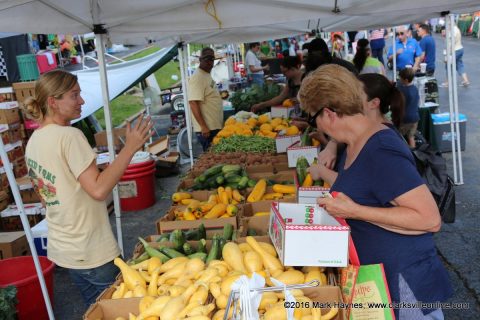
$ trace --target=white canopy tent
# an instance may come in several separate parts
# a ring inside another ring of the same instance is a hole
[[[128,43],[144,43],[148,40],[153,40],[162,45],[187,42],[206,43],[222,43],[245,42],[284,37],[316,29],[326,31],[341,31],[367,29],[412,22],[440,16],[441,11],[462,12],[478,10],[480,6],[477,0],[465,0],[454,3],[450,0],[403,0],[347,0],[343,1],[285,0],[247,0],[243,1],[227,0],[140,0],[136,1],[116,0],[67,1],[62,0],[7,0],[0,3],[0,29],[4,32],[37,33],[63,33],[80,34],[95,31],[99,63],[99,67],[110,157],[114,159],[112,130],[109,106],[109,92],[104,57],[104,35],[108,33],[112,41]],[[0,144],[2,157],[17,205],[20,210],[22,221],[32,253],[50,318],[54,318],[32,237],[21,199],[2,144]],[[188,91],[186,80],[185,56],[183,46],[179,46],[179,53],[186,102]],[[120,212],[117,188],[114,192],[115,211]],[[187,111],[187,123],[189,123],[189,116]]]

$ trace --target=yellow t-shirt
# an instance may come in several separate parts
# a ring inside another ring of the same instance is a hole
[[[210,74],[199,68],[191,77],[189,80],[188,91],[188,101],[200,101],[201,113],[209,129],[212,130],[221,129],[223,126],[223,109],[222,100],[215,83]],[[201,132],[201,128],[194,116],[192,115],[193,128],[195,132]]]
[[[112,260],[119,255],[120,251],[111,229],[105,202],[93,199],[81,186],[78,180],[79,175],[89,167],[96,157],[87,140],[81,131],[73,127],[52,124],[36,130],[29,140],[26,149],[27,166],[29,170],[29,175],[33,180],[47,206],[46,215],[48,226],[48,239],[47,246],[48,258],[61,267],[76,269],[86,269],[98,267]]]

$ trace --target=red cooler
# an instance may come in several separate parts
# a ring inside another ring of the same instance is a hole
[[[156,168],[155,161],[153,160],[148,152],[137,152],[118,183],[119,187],[120,200],[122,211],[136,211],[145,209],[155,204],[155,174]]]

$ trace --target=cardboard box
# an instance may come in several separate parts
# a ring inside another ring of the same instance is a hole
[[[113,135],[114,145],[116,150],[120,150],[123,146],[126,138],[126,128],[115,128],[112,133]],[[102,131],[100,132],[99,132],[94,135],[96,146],[99,151],[103,151],[107,150],[108,147],[106,131]]]
[[[244,206],[243,216],[240,221],[240,225],[242,226],[242,230],[241,237],[245,237],[249,228],[253,229],[258,236],[268,236],[268,226],[270,218],[270,215],[262,216],[254,216],[255,213],[260,212],[270,212],[271,206],[273,201],[266,200],[253,203],[249,203]]]
[[[28,97],[36,96],[35,95],[35,81],[31,81],[29,82],[25,82],[13,83],[12,86],[15,92],[16,99],[19,103],[23,103],[24,100]]]
[[[20,122],[20,115],[18,106],[18,102],[14,101],[10,101],[12,102],[6,102],[0,103],[0,123],[3,124],[11,124],[15,123]]]
[[[302,289],[304,295],[311,299],[315,304],[316,307],[320,307],[322,311],[322,315],[325,315],[329,310],[331,305],[343,306],[343,301],[340,287],[336,286],[321,286],[317,287]],[[346,308],[339,307],[337,315],[331,319],[336,320],[342,320],[346,319]]]
[[[17,158],[13,163],[14,166],[13,169],[15,177],[23,177],[27,175],[28,174],[28,170],[24,156],[20,158]],[[39,202],[39,200],[37,201],[31,201],[34,202]]]
[[[15,232],[0,232],[0,260],[13,257],[29,255],[30,253],[29,245],[24,232],[22,231]]]
[[[111,299],[113,294],[116,290],[116,287],[120,285],[123,281],[123,277],[122,279],[116,279],[116,281],[109,287],[103,290],[100,294],[96,299],[97,302],[103,300]]]
[[[183,206],[172,206],[168,212],[161,218],[156,221],[157,230],[158,234],[170,232],[177,229],[182,230],[186,230],[199,227],[202,222],[207,230],[207,235],[217,232],[219,232],[223,229],[224,225],[228,223],[232,225],[235,231],[238,225],[237,222],[237,217],[241,217],[243,214],[243,207],[241,204],[238,211],[237,216],[227,218],[207,219],[201,219],[189,221],[185,220],[175,220],[175,210],[183,210],[187,207]]]
[[[301,137],[301,135],[295,135],[293,136],[278,136],[275,138],[276,148],[276,152],[279,153],[283,153],[287,152],[287,148],[296,142],[300,141]]]
[[[8,206],[9,202],[9,195],[6,191],[2,190],[0,190],[0,211],[3,211]]]
[[[19,188],[22,199],[22,200],[25,204],[30,203],[37,203],[41,202],[40,196],[38,194],[34,189],[31,181],[29,177],[27,176],[22,176],[24,177],[17,178],[16,181]]]
[[[314,159],[318,157],[318,152],[319,154],[320,148],[318,147],[310,146],[300,147],[300,142],[297,142],[287,148],[288,165],[291,169],[296,167],[297,159],[301,156],[305,157],[310,165],[313,163]]]
[[[297,204],[273,202],[271,207],[271,211],[269,227],[269,234],[279,256],[281,262],[286,266],[312,266],[335,267],[345,267],[348,263],[349,227],[341,225],[338,221],[329,215],[324,209],[317,206],[305,204]]]
[[[302,187],[299,185],[298,178],[296,173],[295,171],[294,178],[295,184],[297,188],[297,197],[298,203],[305,204],[316,204],[316,202],[317,198],[326,196],[324,195],[328,193],[330,193],[330,189],[325,187],[317,186],[306,187]]]
[[[154,155],[159,155],[165,153],[169,148],[169,136],[163,136],[153,142],[147,146],[146,151],[147,151]]]
[[[96,320],[100,319],[105,320],[114,320],[120,317],[127,319],[129,318],[129,312],[138,315],[139,313],[139,303],[142,298],[127,298],[125,299],[118,299],[112,300],[110,299],[97,301],[96,303],[90,306],[83,317],[84,320]]]
[[[179,191],[190,190],[194,184],[195,184],[193,179],[183,179],[179,185],[178,184],[177,191]]]
[[[6,101],[15,101],[14,92],[13,88],[11,87],[2,87],[4,88],[0,88],[0,100],[1,102]]]
[[[276,106],[272,106],[271,109],[271,118],[283,118],[288,119],[286,118],[291,118],[291,114],[294,113],[295,107],[290,107]]]
[[[16,205],[12,204],[0,213],[2,227],[4,231],[23,231],[23,226]],[[45,213],[45,209],[43,208],[41,203],[35,203],[33,204],[27,204],[24,206],[25,212],[29,221],[30,227],[32,227],[41,221],[44,217]]]

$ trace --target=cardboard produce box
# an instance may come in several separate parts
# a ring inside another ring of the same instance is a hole
[[[320,186],[301,187],[299,184],[296,172],[295,171],[294,178],[295,184],[297,188],[297,197],[298,203],[305,204],[316,204],[317,198],[326,196],[325,195],[325,194],[329,194],[331,189]]]
[[[285,153],[287,152],[287,148],[293,144],[300,141],[301,137],[301,135],[295,135],[293,136],[278,136],[275,138],[276,148],[276,152],[279,153]]]
[[[313,146],[308,146],[302,147],[300,146],[300,142],[297,142],[287,148],[288,165],[291,169],[296,167],[297,160],[300,156],[304,156],[307,160],[310,166],[313,163],[314,159],[318,157],[318,154],[321,148]]]
[[[23,82],[13,83],[12,85],[13,89],[15,92],[16,99],[19,103],[23,103],[23,102],[26,98],[35,96],[35,86],[36,82],[35,81],[31,81],[29,82]]]
[[[112,133],[113,135],[113,139],[114,145],[116,150],[120,150],[123,146],[126,138],[126,128],[114,128]],[[99,151],[106,151],[108,147],[106,131],[102,131],[100,132],[99,132],[94,135],[95,141],[96,146]]]
[[[295,109],[295,107],[290,107],[276,106],[272,106],[271,109],[271,118],[283,118],[288,119],[286,118],[291,118],[291,114],[294,113]]]
[[[270,200],[265,200],[253,203],[249,203],[244,206],[243,216],[240,221],[240,225],[242,226],[242,231],[241,236],[244,237],[247,235],[248,229],[253,229],[258,236],[268,236],[268,226],[270,215],[262,216],[254,216],[255,213],[260,212],[270,212],[272,201]]]
[[[239,209],[237,215],[233,217],[212,219],[185,220],[175,220],[175,209],[185,210],[186,206],[172,206],[168,212],[161,218],[156,221],[157,230],[158,234],[170,232],[177,229],[182,230],[186,230],[199,227],[202,222],[207,230],[207,235],[221,232],[225,224],[229,223],[229,224],[233,225],[234,230],[237,230],[238,225],[237,222],[237,217],[243,216],[243,205],[236,205]]]
[[[0,260],[3,259],[19,256],[24,256],[30,254],[30,249],[24,231],[18,231],[16,232],[0,232]]]
[[[27,204],[33,203],[37,203],[41,202],[41,200],[38,194],[34,189],[31,181],[29,177],[25,176],[19,178],[17,178],[16,181],[19,188],[22,199],[23,202]]]
[[[8,206],[5,210],[1,211],[0,213],[2,228],[5,231],[23,231],[23,226],[16,205],[13,204]],[[43,208],[41,203],[35,203],[31,204],[27,204],[24,206],[25,212],[29,221],[30,227],[32,227],[42,220],[45,215],[45,209]]]
[[[4,102],[0,103],[0,124],[13,124],[21,121],[20,120],[19,106],[17,101],[11,101],[9,102]]]
[[[97,301],[96,303],[90,306],[83,317],[84,320],[96,320],[100,319],[105,320],[114,320],[120,317],[127,319],[129,318],[129,312],[138,315],[139,313],[139,303],[142,298],[127,298],[125,299],[121,299],[109,300],[111,299]]]
[[[273,202],[271,207],[271,211],[269,227],[269,234],[276,249],[280,259],[285,266],[312,266],[335,267],[346,267],[348,263],[349,226],[343,226],[334,218],[329,215],[324,209],[317,206],[305,204],[297,204]]]
[[[116,279],[114,283],[109,287],[103,290],[100,294],[96,299],[97,302],[103,300],[111,299],[114,292],[116,291],[117,287],[118,286],[123,282],[123,278],[119,279]]]
[[[3,190],[0,190],[0,211],[3,211],[8,206],[9,202],[9,193]]]
[[[346,319],[346,307],[342,299],[341,291],[340,287],[336,286],[320,286],[316,287],[303,289],[304,295],[311,299],[315,307],[320,307],[322,315],[324,315],[329,311],[331,306],[335,306],[338,307],[338,312],[336,316],[331,319],[336,320],[342,320]]]

